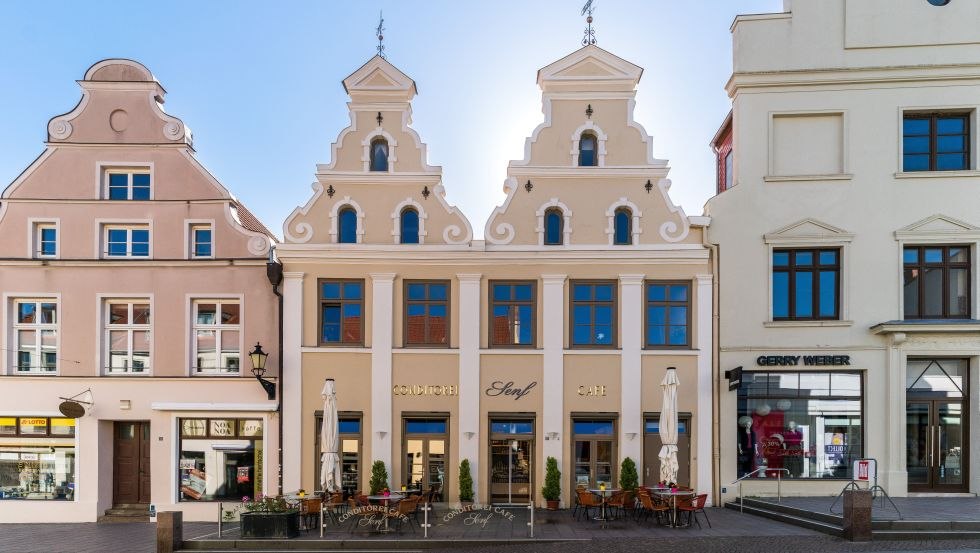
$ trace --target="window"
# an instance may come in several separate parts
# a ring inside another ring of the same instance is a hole
[[[150,257],[150,232],[148,226],[106,226],[105,231],[105,247],[104,254],[108,257]]]
[[[448,425],[446,419],[406,418],[404,422],[403,462],[404,486],[415,489],[435,489],[438,495],[432,501],[442,502],[444,490],[446,477],[446,466],[448,458]]]
[[[632,214],[630,210],[626,208],[619,208],[615,211],[614,218],[614,245],[628,245],[632,244]]]
[[[953,114],[947,113],[941,114],[905,114],[903,120],[903,172],[924,171],[966,170],[970,168],[969,115],[963,113]]]
[[[112,170],[107,173],[108,187],[108,199],[113,200],[151,200],[150,176],[149,172],[123,171]]]
[[[211,226],[197,225],[191,226],[191,254],[193,258],[209,258],[213,257],[213,246],[212,237],[213,235]]]
[[[222,500],[238,502],[244,497],[254,498],[263,491],[263,462],[264,458],[263,421],[259,419],[216,418],[212,419],[178,419],[180,433],[178,467],[179,476],[178,489],[179,501],[211,501]]]
[[[198,300],[193,303],[193,320],[192,324],[193,340],[194,371],[198,374],[238,374],[240,367],[240,303],[236,300]]]
[[[52,300],[25,300],[14,300],[15,322],[13,326],[14,338],[16,342],[16,370],[17,374],[30,373],[53,373],[57,371],[58,337],[57,303]]]
[[[733,151],[730,150],[725,156],[724,161],[724,189],[722,190],[727,190],[731,188],[733,183]]]
[[[347,206],[340,210],[339,215],[339,243],[357,243],[357,214],[353,207]]]
[[[685,347],[690,345],[690,283],[646,282],[646,347]]]
[[[39,258],[53,258],[57,256],[57,227],[55,223],[41,223],[35,225],[34,248],[34,257]]]
[[[545,228],[544,245],[561,245],[563,242],[563,236],[564,224],[562,211],[558,208],[548,208],[545,213]]]
[[[597,157],[596,153],[597,145],[596,135],[586,132],[581,135],[579,142],[579,166],[597,166]]]
[[[772,270],[773,292],[772,300],[773,320],[835,320],[839,318],[839,309],[840,301],[839,282],[840,276],[839,249],[789,249],[785,250],[774,250],[772,256]]]
[[[576,419],[572,421],[574,466],[573,489],[581,484],[590,489],[598,488],[599,484],[603,483],[608,487],[613,487],[615,480],[614,466],[616,439],[615,420],[584,420]]]
[[[970,255],[968,246],[937,246],[906,246],[903,251],[904,271],[904,315],[905,319],[954,318],[969,318],[971,301],[970,286]]]
[[[344,492],[351,494],[361,489],[361,451],[362,447],[361,420],[360,413],[339,413],[339,432],[341,467],[341,486]],[[314,455],[314,489],[318,491],[322,489],[319,476],[321,463],[320,435],[323,419],[322,411],[316,411],[315,416]]]
[[[388,163],[388,156],[389,152],[388,148],[388,144],[386,140],[382,138],[378,138],[372,141],[370,149],[370,170],[373,171],[385,172],[389,170]]]
[[[448,281],[435,281],[431,282],[415,281],[405,281],[405,307],[404,340],[406,346],[440,346],[449,347],[449,293],[450,285]]]
[[[934,6],[944,6],[949,4],[950,0],[927,0],[929,4],[933,5]]]
[[[363,280],[344,280],[322,279],[318,281],[320,297],[320,345],[363,345],[363,334],[364,322],[363,318],[364,286]]]
[[[419,244],[419,213],[413,208],[409,207],[402,210],[400,217],[400,243],[405,244]]]
[[[75,488],[75,419],[39,417],[17,417],[0,415],[0,500],[73,500]]]
[[[536,311],[535,282],[531,281],[523,282],[490,282],[491,299],[490,345],[510,347],[517,346],[535,346]]]
[[[145,301],[139,302],[112,301],[105,304],[105,340],[107,351],[106,358],[108,363],[106,368],[107,374],[142,374],[150,369],[151,324],[150,305]]]
[[[571,346],[615,347],[616,343],[615,334],[616,328],[615,319],[617,310],[616,303],[616,281],[597,281],[593,282],[573,281],[571,297],[572,331]]]
[[[788,469],[781,478],[831,478],[846,479],[851,477],[853,460],[863,458],[863,389],[861,372],[759,372],[743,372],[743,381],[738,391],[738,414],[736,430],[737,442],[737,476],[742,477],[762,467]],[[760,476],[777,478],[777,471],[761,471]]]

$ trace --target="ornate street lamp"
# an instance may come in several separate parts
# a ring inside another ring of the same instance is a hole
[[[251,371],[262,387],[266,391],[269,401],[274,400],[276,395],[276,384],[263,378],[265,371],[265,365],[268,355],[263,351],[260,343],[256,343],[255,347],[249,354],[252,365]]]

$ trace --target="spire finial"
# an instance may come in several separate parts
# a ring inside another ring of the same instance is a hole
[[[587,0],[582,9],[581,15],[586,16],[587,27],[584,32],[584,37],[582,41],[582,45],[596,44],[596,40],[595,31],[592,25],[593,21],[593,14],[595,10],[594,4],[594,0]]]
[[[379,22],[376,28],[376,36],[378,40],[377,55],[386,60],[386,57],[384,51],[385,50],[383,42],[384,38],[383,33],[385,29],[383,25],[383,12],[379,12]]]

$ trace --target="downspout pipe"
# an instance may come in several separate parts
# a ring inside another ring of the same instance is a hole
[[[281,285],[283,278],[283,265],[275,259],[275,249],[273,245],[270,249],[269,259],[266,269],[267,277],[272,287],[272,291],[278,298],[278,390],[279,400],[277,404],[278,432],[277,495],[281,496],[283,492],[283,403],[284,394],[283,345],[283,316],[284,302],[281,290]]]

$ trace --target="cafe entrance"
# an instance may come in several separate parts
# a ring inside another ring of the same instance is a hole
[[[432,501],[442,501],[445,487],[447,454],[448,454],[448,426],[446,418],[405,418],[404,423],[404,434],[403,467],[405,484],[409,489],[432,490],[436,493]]]
[[[967,359],[909,359],[907,365],[907,389],[906,428],[908,488],[912,492],[944,492],[955,493],[968,491],[968,456],[969,452],[967,384],[968,364]]]
[[[534,419],[494,418],[490,420],[489,463],[490,502],[494,504],[526,504],[532,500],[534,488],[533,477],[535,465],[533,461],[534,443]]]

